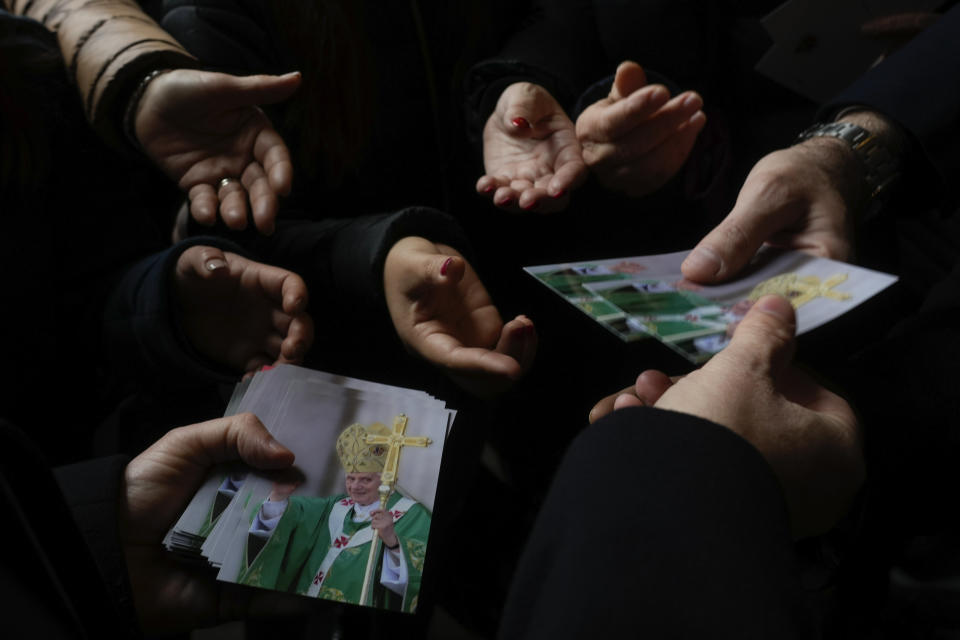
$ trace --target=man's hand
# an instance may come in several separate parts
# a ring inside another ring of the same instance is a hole
[[[802,537],[827,531],[845,514],[864,479],[865,472],[859,427],[852,409],[842,398],[830,392],[790,365],[794,345],[795,317],[793,308],[786,299],[778,296],[764,296],[753,306],[738,327],[730,344],[700,369],[675,382],[660,372],[646,371],[638,378],[634,393],[619,395],[614,404],[614,409],[645,404],[698,416],[729,428],[753,444],[771,465],[783,488],[795,536]]]
[[[185,250],[177,262],[173,282],[181,324],[188,340],[197,351],[212,361],[232,368],[240,372],[252,373],[264,365],[300,362],[313,342],[313,324],[307,312],[307,291],[305,283],[298,275],[281,268],[254,262],[236,254],[205,246],[195,246]]]
[[[282,469],[291,466],[295,455],[272,438],[253,414],[242,414],[172,430],[129,464],[125,471],[120,513],[120,532],[136,608],[143,629],[151,634],[206,626],[250,614],[277,612],[277,607],[295,607],[289,596],[254,590],[217,582],[210,573],[180,563],[166,553],[161,543],[166,532],[176,521],[215,464],[239,460],[257,469]]]
[[[757,162],[744,182],[734,207],[727,217],[700,242],[682,264],[683,275],[690,280],[705,283],[722,282],[735,276],[765,243],[842,261],[848,257],[851,249],[850,236],[851,217],[860,200],[857,184],[859,168],[851,150],[839,139],[820,138],[771,153]]]
[[[417,237],[407,237],[397,242],[388,253],[384,273],[384,291],[389,311],[398,334],[408,349],[444,370],[462,387],[478,395],[487,396],[505,390],[523,375],[532,364],[537,345],[537,338],[532,321],[521,315],[504,325],[486,290],[471,266],[455,249]]]
[[[393,516],[388,512],[381,509],[376,509],[371,512],[371,528],[378,531],[381,538],[387,547],[395,547],[399,541],[394,529]]]
[[[850,257],[853,219],[869,197],[862,163],[848,144],[835,138],[820,137],[768,154],[756,164],[746,179],[733,209],[724,220],[700,242],[682,264],[683,275],[690,280],[703,283],[721,282],[733,278],[765,243],[842,261]],[[894,158],[900,157],[906,145],[905,136],[894,123],[878,113],[865,110],[850,112],[837,120],[858,125],[873,134]]]
[[[296,72],[278,76],[258,76],[238,77],[225,74],[192,70],[174,70],[159,76],[149,84],[140,102],[135,116],[134,131],[146,155],[189,195],[191,215],[201,224],[211,226],[216,222],[218,209],[226,225],[232,229],[245,229],[249,210],[258,231],[272,234],[278,209],[278,196],[288,194],[292,185],[293,171],[288,148],[257,105],[278,103],[290,97],[300,85],[300,74]]]
[[[477,193],[492,195],[495,206],[509,210],[534,210],[543,213],[563,210],[569,199],[569,192],[585,179],[587,171],[582,158],[573,123],[551,94],[541,86],[530,83],[514,83],[503,92],[483,131],[483,151],[485,174],[477,181]]]
[[[576,133],[583,150],[583,159],[604,186],[632,197],[639,197],[657,190],[677,173],[686,161],[698,135],[706,123],[706,117],[702,111],[703,101],[695,92],[685,92],[671,99],[668,89],[662,85],[647,85],[646,76],[641,66],[626,60],[618,66],[610,95],[584,110],[576,121]]]

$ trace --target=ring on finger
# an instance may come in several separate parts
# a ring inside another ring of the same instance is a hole
[[[222,189],[235,182],[240,182],[235,178],[225,177],[220,180],[218,184],[219,189]]]

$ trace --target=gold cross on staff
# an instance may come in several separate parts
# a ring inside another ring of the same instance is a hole
[[[397,478],[401,449],[406,446],[426,447],[433,443],[429,437],[423,436],[408,437],[404,435],[408,420],[406,414],[400,414],[394,418],[393,432],[388,435],[376,435],[368,433],[366,437],[366,445],[386,445],[388,448],[383,470],[381,472],[381,483],[379,488],[380,500],[380,508],[384,510]],[[379,547],[379,532],[374,529],[371,542],[359,604],[369,604],[370,587]]]
[[[777,294],[788,298],[794,307],[796,309],[816,298],[822,297],[842,301],[852,298],[850,293],[836,291],[834,288],[847,280],[847,273],[836,274],[821,282],[820,278],[814,275],[800,277],[794,273],[786,273],[769,279],[756,286],[748,297],[754,301],[767,294]]]
[[[381,484],[391,486],[396,482],[401,448],[407,446],[428,447],[433,441],[427,436],[405,436],[408,419],[405,414],[400,414],[394,418],[393,431],[390,435],[380,435],[368,434],[365,439],[368,445],[380,444],[388,446],[387,454],[381,474]]]

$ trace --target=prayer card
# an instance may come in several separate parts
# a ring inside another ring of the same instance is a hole
[[[883,290],[898,279],[894,276],[802,253],[767,249],[761,251],[739,279],[713,286],[695,284],[683,278],[679,267],[689,251],[649,256],[527,267],[527,272],[626,342],[655,338],[695,363],[703,363],[728,344],[735,328],[755,300],[770,292],[790,298],[797,312],[797,335],[805,333],[838,317]]]
[[[289,365],[267,368],[239,385],[228,405],[227,415],[249,411],[257,415],[274,437],[296,454],[294,468],[276,472],[261,472],[236,464],[215,468],[166,537],[164,546],[186,559],[218,568],[218,580],[330,600],[413,613],[417,609],[420,585],[425,568],[433,507],[444,442],[456,413],[426,393],[323,373]]]

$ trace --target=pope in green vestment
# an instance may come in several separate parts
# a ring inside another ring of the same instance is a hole
[[[380,508],[378,489],[380,482],[380,471],[356,470],[382,468],[382,447],[372,448],[372,455],[366,455],[366,444],[359,455],[346,455],[341,445],[345,432],[338,441],[338,453],[346,472],[346,493],[328,497],[288,496],[295,486],[277,487],[260,507],[250,528],[238,583],[350,603],[359,604],[374,530],[378,531],[382,551],[377,554],[377,566],[373,574],[371,605],[410,612],[416,609],[431,519],[430,513],[423,505],[397,492],[390,495],[385,509]],[[364,435],[351,434],[361,441]]]

